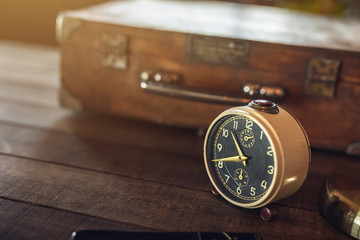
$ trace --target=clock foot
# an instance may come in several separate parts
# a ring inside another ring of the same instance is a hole
[[[219,195],[219,192],[214,188],[216,187],[212,187],[211,192],[212,190],[213,195]]]
[[[267,206],[263,207],[262,207],[260,211],[260,215],[263,220],[268,222],[272,220],[273,220],[276,215],[276,211],[273,209]]]

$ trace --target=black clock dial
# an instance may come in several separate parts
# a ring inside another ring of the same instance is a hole
[[[206,156],[208,167],[211,177],[222,193],[232,200],[243,204],[254,202],[264,196],[272,184],[275,173],[274,158],[274,152],[265,130],[260,127],[256,122],[243,115],[229,115],[222,118],[214,124],[208,136],[206,148]]]

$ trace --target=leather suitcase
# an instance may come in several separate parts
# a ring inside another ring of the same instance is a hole
[[[296,116],[306,129],[312,146],[322,148],[343,151],[353,154],[359,153],[360,131],[360,40],[360,24],[354,21],[334,19],[263,6],[244,5],[236,3],[209,1],[115,1],[89,8],[59,13],[57,20],[57,37],[61,47],[61,77],[62,87],[60,98],[63,105],[78,109],[147,120],[163,124],[187,127],[206,128],[220,112],[233,106],[244,104],[255,98],[269,99],[285,107]]]

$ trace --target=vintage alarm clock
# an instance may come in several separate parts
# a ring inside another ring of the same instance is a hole
[[[235,205],[246,208],[259,208],[289,196],[296,192],[304,182],[308,171],[311,155],[309,140],[302,126],[294,116],[282,107],[268,100],[254,100],[247,105],[229,109],[220,114],[211,124],[206,134],[204,145],[204,161],[208,175],[214,187],[226,200]]]

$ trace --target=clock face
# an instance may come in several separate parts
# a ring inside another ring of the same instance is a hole
[[[267,192],[273,182],[275,174],[275,155],[266,131],[253,120],[243,115],[228,115],[222,118],[215,123],[209,133],[206,146],[206,162],[209,174],[217,188],[229,199],[237,203],[244,204],[249,204],[260,200]]]

